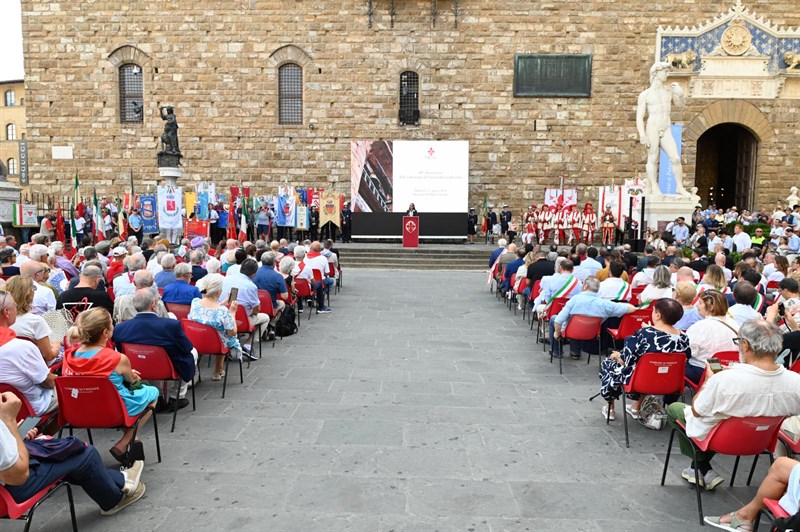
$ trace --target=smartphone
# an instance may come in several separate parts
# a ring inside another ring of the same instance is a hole
[[[778,310],[780,318],[785,316],[785,306],[783,302],[780,302],[778,305]]]
[[[723,368],[718,358],[709,358],[707,361],[713,373],[717,373],[721,371]]]
[[[238,296],[238,288],[236,287],[232,287],[230,291],[229,299],[229,303],[237,300]]]

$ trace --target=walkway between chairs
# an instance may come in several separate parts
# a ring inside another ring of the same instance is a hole
[[[626,451],[621,417],[606,427],[598,402],[587,401],[598,390],[597,364],[564,360],[564,375],[550,363],[525,322],[491,295],[480,272],[350,270],[341,292],[331,298],[332,314],[301,317],[300,334],[263,345],[264,359],[252,363],[242,385],[230,378],[225,399],[220,399],[221,383],[210,381],[211,371],[203,364],[204,381],[197,388],[197,411],[181,410],[174,433],[161,432],[163,464],[149,459],[143,477],[148,489],[144,499],[114,518],[101,518],[96,507],[77,489],[78,518],[80,530],[216,530],[300,532],[375,531],[634,531],[663,532],[704,530],[697,525],[694,494],[678,476],[688,463],[677,455],[671,463],[666,487],[658,486],[669,432],[656,432],[631,424],[631,448]],[[722,486],[704,497],[704,508],[712,514],[733,510],[756,492],[739,478],[739,487]],[[66,507],[52,501],[37,512],[38,530],[62,530],[70,518],[64,508],[47,521],[46,513]],[[110,431],[96,431],[95,439],[107,464],[114,463],[107,451],[117,436]],[[728,479],[733,462],[722,458],[715,469]],[[755,480],[763,477],[768,460],[760,460]],[[141,437],[153,438],[149,424]]]

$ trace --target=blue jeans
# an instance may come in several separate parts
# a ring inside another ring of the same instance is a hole
[[[324,282],[325,292],[329,292],[331,287],[334,285],[335,281],[333,278],[327,277],[325,279],[324,277]]]
[[[22,502],[28,499],[55,481],[63,478],[71,484],[81,486],[88,496],[98,504],[103,511],[108,510],[115,507],[123,497],[121,489],[124,485],[124,475],[117,469],[106,469],[96,448],[90,445],[83,452],[72,456],[61,462],[41,462],[31,458],[28,480],[20,486],[5,486],[16,502]]]

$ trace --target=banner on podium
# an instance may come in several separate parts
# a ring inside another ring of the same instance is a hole
[[[419,239],[420,229],[418,216],[405,216],[403,219],[403,248],[417,248],[419,245]]]

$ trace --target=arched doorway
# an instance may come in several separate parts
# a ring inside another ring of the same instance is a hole
[[[698,188],[698,194],[704,204],[713,204],[722,209],[736,206],[739,210],[751,208],[753,200],[757,158],[758,140],[750,130],[738,123],[723,123],[711,127],[698,138],[695,174],[695,184]]]

